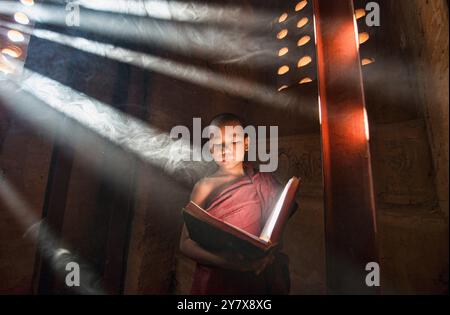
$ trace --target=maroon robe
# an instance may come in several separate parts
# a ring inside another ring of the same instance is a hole
[[[254,235],[259,236],[265,222],[281,191],[281,187],[270,173],[255,172],[251,166],[245,166],[246,176],[234,183],[226,187],[215,196],[211,200],[205,208],[210,214],[220,219]],[[287,294],[289,290],[289,276],[287,256],[281,253],[277,253],[273,264],[268,267],[258,276],[253,272],[242,272],[197,264],[192,283],[191,294],[202,295],[208,294],[212,295],[233,294]]]

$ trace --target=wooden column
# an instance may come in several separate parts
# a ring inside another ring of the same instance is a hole
[[[44,230],[39,234],[39,246],[41,250],[37,251],[35,265],[35,276],[38,280],[37,287],[37,293],[42,294],[50,294],[55,284],[55,274],[52,266],[45,254],[42,253],[48,252],[48,255],[52,255],[51,251],[56,251],[57,242],[61,239],[62,227],[64,219],[68,190],[74,157],[74,153],[72,149],[63,149],[61,145],[55,144],[53,149],[46,190],[43,211],[43,216],[48,230],[55,239],[50,239]]]
[[[314,10],[316,26],[318,74],[320,100],[325,208],[325,233],[327,282],[328,294],[369,294],[378,292],[377,287],[368,287],[365,280],[368,273],[365,269],[367,262],[378,262],[376,251],[376,230],[374,197],[371,170],[368,130],[359,53],[357,28],[354,18],[353,2],[349,0],[330,1],[326,0],[314,0]]]

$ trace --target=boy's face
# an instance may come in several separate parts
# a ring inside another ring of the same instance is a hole
[[[242,126],[237,122],[230,122],[225,125],[217,127],[209,142],[210,146],[210,151],[214,160],[218,165],[219,167],[226,168],[231,168],[244,161],[245,153],[248,143],[248,137],[245,136]]]

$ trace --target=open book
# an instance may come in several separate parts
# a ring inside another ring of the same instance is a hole
[[[254,258],[263,256],[277,245],[287,220],[296,206],[294,202],[300,180],[296,177],[292,177],[284,188],[267,219],[259,237],[251,234],[213,216],[192,201],[185,206],[182,211],[185,223],[191,239],[208,249],[213,250],[223,250],[227,249],[239,252],[245,256]]]

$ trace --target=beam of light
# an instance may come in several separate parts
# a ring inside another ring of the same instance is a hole
[[[24,5],[29,6],[33,6],[34,4],[34,0],[20,0],[20,2]]]
[[[2,53],[0,55],[0,65],[3,65],[6,69],[6,71],[2,71],[5,69],[0,69],[0,72],[3,72],[5,74],[18,75],[22,71],[24,63],[23,60],[23,55],[20,59],[15,56],[18,55],[20,56],[22,54],[22,50],[20,48],[16,49],[14,45],[10,45],[4,49],[2,49]]]
[[[367,141],[370,141],[370,134],[369,121],[367,111],[365,107],[364,108],[364,122],[365,130],[365,134]]]
[[[235,25],[237,23],[246,28],[259,28],[275,17],[272,14],[264,11],[253,12],[249,13],[244,6],[240,6],[227,4],[228,5],[209,4],[192,1],[188,2],[176,1],[152,0],[78,0],[77,3],[83,7],[94,10],[99,11],[124,14],[168,20],[196,23],[208,23],[226,25]]]
[[[317,47],[317,23],[315,14],[313,14],[313,24],[314,36],[315,44]]]
[[[356,16],[354,16],[353,19],[353,28],[354,28],[356,44],[357,50],[359,53],[360,43],[359,36],[358,31],[359,33],[358,28],[358,26]]]
[[[358,35],[359,43],[361,45],[368,41],[370,37],[370,36],[367,32],[363,32]]]
[[[279,58],[280,57],[286,55],[289,51],[288,47],[284,47],[280,49],[278,53]]]
[[[295,7],[295,11],[298,12],[302,10],[307,6],[308,2],[307,0],[303,0],[303,1],[298,2]]]
[[[288,30],[286,29],[282,29],[279,33],[278,31],[277,38],[278,39],[280,40],[285,38],[288,34]]]
[[[110,59],[126,63],[148,70],[205,87],[227,92],[233,95],[243,97],[267,106],[272,106],[279,107],[280,109],[289,107],[296,108],[308,119],[314,119],[314,114],[309,111],[302,111],[298,98],[292,95],[281,95],[273,91],[272,87],[267,86],[251,81],[236,77],[232,77],[219,74],[212,71],[151,55],[115,46],[110,44],[106,44],[79,37],[69,36],[42,29],[33,29],[23,26],[17,27],[24,32],[39,38],[67,46]],[[0,23],[0,25],[9,25],[9,23]]]
[[[22,54],[22,49],[16,46],[12,45],[8,45],[8,46],[2,49],[1,52],[3,54],[9,56],[13,58],[19,58]]]
[[[278,75],[283,75],[289,72],[289,70],[290,70],[288,66],[285,65],[281,66],[278,70]]]
[[[309,23],[309,19],[308,17],[304,17],[300,19],[297,24],[297,28],[302,28],[308,24]]]
[[[309,77],[306,77],[302,78],[299,82],[299,84],[304,84],[313,82],[313,80]]]
[[[58,277],[64,280],[67,273],[65,269],[68,262],[77,262],[80,266],[80,271],[82,274],[79,287],[72,287],[78,294],[105,294],[99,285],[99,278],[85,262],[79,257],[73,254],[66,248],[61,248],[61,241],[55,237],[47,225],[45,221],[40,219],[34,212],[30,206],[26,201],[14,188],[5,177],[0,177],[0,200],[4,206],[14,218],[24,231],[24,238],[30,239],[36,246],[43,259],[45,259]]]
[[[298,68],[301,68],[306,66],[312,62],[312,60],[311,56],[306,55],[306,56],[301,57],[298,62],[297,65]]]
[[[7,33],[8,38],[13,42],[17,43],[18,42],[23,42],[25,40],[24,35],[20,32],[16,30],[9,30]]]
[[[278,92],[280,92],[288,88],[288,86],[286,85],[282,85],[282,86],[278,88]]]
[[[4,74],[15,74],[15,75],[19,74],[23,67],[23,61],[15,57],[16,55],[21,53],[21,49],[16,49],[14,45],[8,45],[6,48],[2,49],[2,53],[0,55],[0,71]]]
[[[318,96],[318,112],[319,120],[319,124],[322,125],[322,115],[321,102],[321,98],[319,93]]]
[[[361,62],[361,65],[364,66],[369,65],[375,62],[375,59],[373,58],[363,58]]]
[[[286,21],[288,17],[288,13],[284,13],[279,17],[278,22],[278,23],[282,23]]]
[[[14,18],[16,22],[21,24],[26,25],[30,23],[30,21],[26,14],[25,14],[22,12],[18,12],[14,14]]]
[[[82,10],[80,14],[80,25],[76,28],[81,31],[135,44],[160,47],[178,54],[206,58],[216,63],[243,63],[263,67],[273,65],[274,51],[278,45],[270,35],[271,20],[266,21],[266,30],[257,32],[249,31],[240,28],[240,19],[235,19],[233,28],[220,28],[212,26],[198,25],[187,23],[182,24],[157,19],[119,15],[114,16],[110,14],[89,10]],[[52,6],[41,4],[26,8],[19,8],[32,20],[39,22],[63,27],[67,27],[66,20],[68,13],[63,6]],[[0,12],[7,14],[15,14],[14,5],[0,4]]]
[[[305,45],[310,42],[311,38],[309,35],[306,35],[302,37],[298,40],[297,45],[298,46],[300,47]]]
[[[366,12],[365,9],[361,8],[360,9],[356,9],[355,12],[355,18],[358,20],[363,17],[366,16]]]
[[[6,59],[4,55],[0,55],[0,73],[9,74],[10,74],[14,73],[15,69],[15,67]]]
[[[60,83],[25,68],[21,76],[7,78],[0,76],[0,101],[7,106],[8,110],[45,133],[47,137],[52,138],[55,133],[59,133],[55,140],[60,141],[60,145],[73,147],[79,152],[85,166],[103,174],[112,183],[119,186],[126,183],[122,170],[129,157],[133,156],[162,170],[170,176],[187,185],[191,185],[212,170],[212,163],[193,161],[191,145],[182,139],[174,140],[167,134],[149,126],[143,122],[82,93],[74,90]],[[110,156],[114,156],[114,162],[100,168],[94,156],[94,150],[103,150],[105,145],[99,145],[97,139],[91,139],[88,134],[78,131],[80,125],[101,137],[106,144],[114,144],[106,147]],[[64,119],[65,128],[59,128],[60,124]]]

